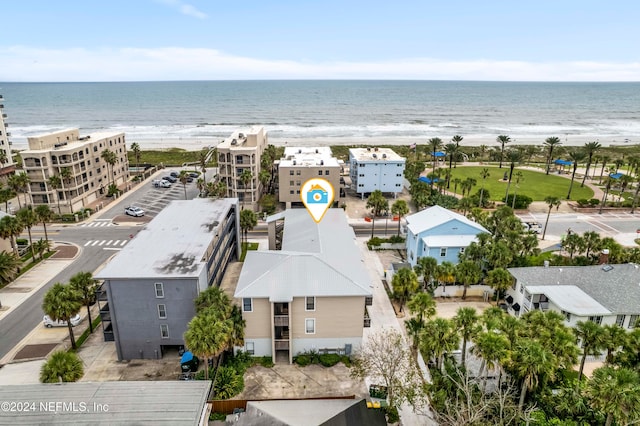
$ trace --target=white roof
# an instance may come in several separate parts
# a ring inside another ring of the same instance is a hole
[[[571,285],[553,285],[549,286],[527,286],[526,291],[531,294],[543,294],[559,308],[564,311],[569,312],[578,316],[605,315],[611,314],[611,312],[578,287]]]
[[[231,207],[239,201],[235,198],[218,199],[206,198],[199,198],[191,200],[174,200],[150,222],[96,275],[96,279],[133,278],[151,278],[164,277],[168,278],[191,277],[198,277],[205,264],[204,259],[206,251],[216,234],[216,228],[223,222]]]
[[[415,235],[425,231],[436,227],[453,220],[457,220],[478,230],[474,235],[484,232],[489,233],[484,227],[462,215],[436,205],[406,217],[407,225],[410,231]]]
[[[283,236],[282,251],[259,251],[248,252],[239,278],[234,297],[268,298],[273,302],[282,302],[291,301],[294,297],[313,296],[367,296],[372,294],[371,282],[356,242],[353,230],[348,224],[345,213],[342,209],[329,209],[320,223],[316,224],[305,209],[291,209],[277,215],[285,218],[285,226]]]
[[[287,147],[285,149],[283,158],[279,162],[279,166],[284,167],[290,167],[294,166],[307,167],[325,166],[330,167],[338,167],[339,163],[337,159],[333,157],[330,147]]]
[[[371,162],[400,161],[404,162],[405,158],[402,157],[389,148],[375,147],[370,148],[353,148],[349,149],[350,157],[359,162]]]
[[[472,242],[477,241],[476,235],[438,235],[436,236],[427,236],[422,239],[424,243],[427,247],[467,247]]]

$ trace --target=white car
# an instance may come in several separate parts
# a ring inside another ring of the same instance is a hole
[[[48,328],[57,327],[66,327],[68,322],[61,320],[53,321],[48,315],[44,315],[43,320],[44,326]],[[81,318],[79,314],[77,314],[70,319],[71,325],[75,327],[81,322]]]
[[[138,207],[134,206],[129,206],[125,208],[125,214],[136,217],[140,217],[145,215],[145,211]]]
[[[154,187],[159,188],[157,187],[166,188],[170,188],[172,183],[164,179],[160,179],[162,180],[154,180],[152,183]]]

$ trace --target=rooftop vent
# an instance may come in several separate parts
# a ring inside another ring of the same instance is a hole
[[[315,153],[319,153],[319,151],[316,147],[315,152]]]
[[[293,159],[293,165],[296,165],[297,164],[295,159],[294,161]]]
[[[301,154],[302,153],[302,149],[298,149],[298,154]]]
[[[320,165],[324,165],[324,160],[321,160],[320,163]]]
[[[367,151],[371,151],[371,148],[369,147],[368,146]]]
[[[238,136],[239,139],[244,139],[245,137],[244,133],[239,133]]]
[[[377,154],[373,153],[375,154],[372,154],[372,156],[374,159],[377,158]]]
[[[377,152],[378,150],[377,146],[376,148],[373,149]]]
[[[237,145],[237,143],[238,143],[236,139],[233,139],[230,144],[233,145]]]
[[[385,153],[383,153],[382,156],[382,158],[387,158],[387,154]]]

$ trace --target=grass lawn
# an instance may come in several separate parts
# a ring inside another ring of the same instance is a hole
[[[246,254],[248,250],[258,250],[259,244],[254,242],[251,242],[247,243],[243,242],[242,244],[240,261],[244,261]]]
[[[184,163],[197,162],[199,159],[200,151],[189,151],[179,148],[169,148],[171,149],[159,150],[141,150],[140,161],[141,164],[148,163],[153,165],[157,165],[161,163],[167,166],[180,166]],[[131,151],[128,151],[128,156],[131,166],[136,166],[136,160]],[[210,162],[206,165],[213,168],[216,164],[217,156],[213,155]]]
[[[569,189],[570,179],[551,174],[547,175],[545,173],[515,168],[514,175],[518,171],[522,172],[523,176],[516,193],[526,195],[537,201],[542,201],[548,196],[554,196],[565,201]],[[509,171],[509,167],[505,168],[479,166],[459,167],[452,169],[452,180],[456,178],[463,180],[469,177],[477,179],[477,184],[470,193],[474,194],[482,187],[481,171],[486,167],[491,175],[484,181],[484,188],[489,191],[491,200],[500,201],[505,195],[507,182],[502,180],[504,173]],[[593,198],[593,190],[587,187],[580,187],[581,180],[576,177],[574,182],[571,196],[572,200]],[[515,175],[510,186],[510,193],[513,194],[515,187]],[[454,190],[454,183],[450,184],[450,191]],[[460,193],[460,186],[456,191]]]

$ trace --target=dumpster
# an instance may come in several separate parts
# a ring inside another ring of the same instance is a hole
[[[199,363],[199,359],[189,351],[183,353],[181,360],[181,369],[183,373],[194,372],[198,371]]]

